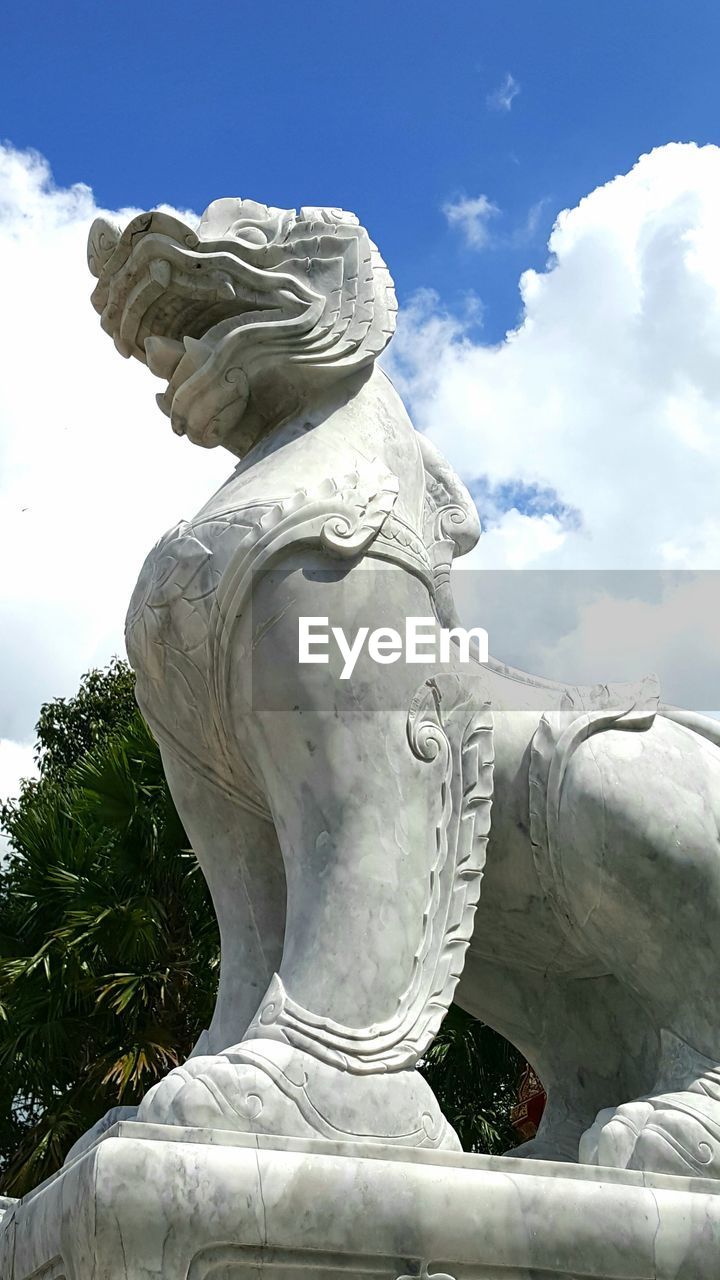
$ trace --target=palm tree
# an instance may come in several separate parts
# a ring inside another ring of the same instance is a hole
[[[19,1195],[58,1167],[70,1145],[111,1106],[135,1102],[174,1065],[185,1058],[212,1014],[219,954],[217,926],[207,890],[168,791],[156,746],[137,710],[125,725],[70,767],[63,784],[43,775],[4,816],[14,851],[2,880],[0,899],[0,1098],[5,1118],[0,1124],[0,1154],[5,1158],[4,1191]]]

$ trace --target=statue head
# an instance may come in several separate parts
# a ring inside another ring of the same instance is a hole
[[[121,355],[137,357],[168,384],[157,400],[176,432],[207,448],[223,444],[241,457],[268,431],[301,410],[327,386],[371,366],[393,335],[397,307],[392,279],[375,245],[353,214],[332,208],[277,209],[249,200],[229,198],[212,202],[195,230],[168,213],[155,210],[134,217],[124,230],[99,217],[91,226],[88,245],[88,266],[98,282],[91,299]]]

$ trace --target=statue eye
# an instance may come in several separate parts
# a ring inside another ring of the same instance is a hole
[[[265,232],[260,228],[254,225],[246,225],[236,223],[230,228],[230,232],[234,238],[252,245],[262,245],[266,244],[268,238]]]

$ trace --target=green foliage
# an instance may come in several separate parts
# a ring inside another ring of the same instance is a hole
[[[81,760],[94,747],[135,719],[138,715],[134,695],[134,675],[127,663],[115,657],[105,670],[92,670],[84,676],[77,694],[69,699],[57,698],[42,706],[36,730],[37,738],[35,754],[42,777],[62,782],[70,768]]]
[[[456,1006],[452,1005],[426,1057],[422,1071],[435,1093],[446,1117],[455,1128],[465,1151],[498,1154],[518,1144],[519,1139],[510,1122],[510,1111],[517,1101],[518,1085],[526,1062],[515,1048],[495,1031]]]
[[[132,672],[116,659],[106,670],[89,672],[74,699],[57,699],[42,708],[37,729],[40,779],[24,783],[19,799],[0,813],[13,852],[0,869],[0,1162],[3,1168],[0,1191],[20,1195],[58,1168],[72,1143],[113,1105],[134,1103],[174,1065],[185,1058],[212,1016],[219,963],[219,937],[210,898],[165,782],[159,751],[134,703]],[[453,1006],[422,1068],[467,1150],[499,1151],[517,1141],[508,1121],[523,1060],[501,1037]]]
[[[71,1144],[112,1105],[136,1103],[152,1084],[186,1056],[213,1012],[219,954],[217,927],[208,893],[165,782],[158,749],[129,694],[133,683],[128,668],[118,662],[107,672],[91,672],[76,698],[44,706],[39,724],[41,780],[25,785],[19,800],[4,809],[3,822],[13,850],[0,878],[0,1159],[4,1164],[3,1191],[19,1195],[57,1168]]]

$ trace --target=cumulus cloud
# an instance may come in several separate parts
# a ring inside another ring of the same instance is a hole
[[[516,571],[522,567],[528,542],[543,539],[547,551],[558,530],[547,516],[532,530],[530,518],[514,511],[501,530],[499,553],[510,567],[507,573],[493,569],[454,573],[455,604],[467,625],[486,627],[492,653],[511,665],[556,680],[583,683],[637,681],[653,672],[659,677],[663,701],[704,712],[720,710],[720,670],[717,621],[720,616],[720,573],[697,571],[564,571],[555,569]]]
[[[499,86],[493,91],[487,95],[486,102],[489,109],[501,112],[507,112],[511,110],[513,101],[521,91],[521,87],[512,74],[508,72]]]
[[[12,794],[17,786],[18,778],[34,778],[37,774],[32,746],[17,743],[12,740],[0,738],[0,800]],[[2,837],[0,837],[0,848],[2,848]]]
[[[2,744],[0,797],[13,791],[12,777],[27,772],[33,728],[42,700],[73,692],[83,671],[123,650],[123,617],[139,568],[153,541],[182,516],[192,514],[231,469],[229,455],[199,450],[174,437],[153,403],[158,382],[138,363],[121,361],[88,302],[93,282],[85,267],[85,241],[89,224],[100,211],[126,220],[135,210],[99,210],[87,185],[58,189],[42,156],[0,146],[0,274],[3,284],[0,333],[4,372],[0,382],[0,537],[3,547],[3,587],[0,608],[0,736],[19,747]]]
[[[442,209],[450,226],[460,231],[469,247],[480,250],[490,244],[490,221],[500,213],[498,207],[484,193],[476,197],[463,196],[453,201],[446,202]]]
[[[400,318],[400,336],[389,360],[418,424],[452,461],[473,489],[486,531],[464,567],[600,569],[716,569],[720,567],[720,172],[720,147],[670,143],[642,157],[629,173],[617,177],[559,215],[550,236],[546,269],[525,271],[520,281],[522,321],[496,346],[474,340],[462,318],[448,313],[437,296],[422,293]],[[707,614],[686,611],[692,591],[668,583],[662,599],[647,605],[662,611],[656,622],[670,665],[684,649],[669,621],[668,602],[675,591],[675,616],[685,620],[685,639],[690,643],[693,627],[711,624]],[[596,679],[609,675],[587,639],[592,618],[567,623],[576,636],[578,660],[585,671],[588,655],[597,660]],[[626,608],[615,615],[629,627],[640,612]],[[544,667],[554,666],[553,655],[545,652]],[[567,660],[567,645],[555,656]]]
[[[720,147],[670,143],[641,158],[632,171],[599,188],[557,218],[550,238],[547,269],[526,271],[519,282],[523,316],[517,328],[495,346],[472,340],[463,319],[446,312],[439,297],[423,292],[400,316],[400,335],[390,355],[391,368],[410,401],[417,426],[426,431],[482,496],[504,487],[510,497],[521,488],[548,495],[545,511],[508,501],[504,514],[494,504],[476,562],[492,564],[511,521],[524,514],[539,527],[548,513],[558,522],[561,539],[527,546],[527,563],[568,567],[714,568],[720,549],[720,221]]]

